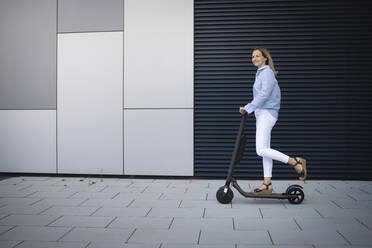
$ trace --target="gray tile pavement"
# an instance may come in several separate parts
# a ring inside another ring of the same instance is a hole
[[[132,208],[144,207],[155,208],[177,208],[180,206],[181,202],[181,200],[139,200],[135,199],[137,200],[133,200],[127,207]]]
[[[61,217],[57,219],[50,223],[49,224],[48,226],[63,227],[85,227],[104,228],[110,224],[115,218],[116,217],[103,217],[83,216],[61,216]]]
[[[0,214],[38,214],[52,207],[50,206],[41,206],[23,205],[16,205],[12,204],[10,205],[6,205],[0,208]]]
[[[94,214],[100,208],[96,207],[84,207],[66,206],[51,206],[51,207],[40,213],[40,214],[45,215],[69,215],[84,216],[88,216]]]
[[[83,248],[87,247],[88,243],[89,242],[62,242],[44,241],[25,241],[16,246],[18,248]]]
[[[211,230],[207,229],[201,231],[200,244],[206,244],[215,245],[222,244],[226,245],[239,244],[251,244],[270,245],[272,244],[269,233],[265,230],[244,231],[242,230],[229,230],[229,231],[221,229],[215,230]]]
[[[0,239],[0,247],[3,248],[12,248],[23,242],[24,241],[1,241]]]
[[[50,223],[58,218],[59,216],[40,215],[26,214],[14,214],[12,215],[8,215],[7,217],[0,219],[0,226],[6,225],[25,226],[46,226]]]
[[[60,239],[62,241],[71,241],[78,242],[80,241],[91,242],[89,241],[98,242],[104,241],[108,242],[112,241],[113,242],[119,242],[123,243],[128,241],[134,231],[133,229],[119,229],[97,228],[92,228],[94,227],[84,228],[77,227],[74,228]]]
[[[280,230],[270,230],[270,235],[272,239],[273,244],[278,245],[319,245],[346,245],[349,243],[335,230],[330,230],[326,232],[322,231],[315,230],[309,231],[300,231],[284,230],[286,229]]]
[[[188,227],[181,230],[171,230],[173,229],[168,230],[152,229],[153,230],[147,229],[135,229],[135,230],[129,241],[131,243],[143,243],[147,244],[160,243],[183,244],[197,244],[200,231],[194,228]]]
[[[125,199],[116,198],[114,199],[84,199],[79,205],[79,206],[86,207],[123,207],[121,208],[127,207],[135,200],[131,198]]]
[[[0,225],[0,235],[5,233],[15,227],[13,226],[15,225]]]
[[[0,197],[0,205],[27,205],[27,206],[37,202],[41,200],[42,199],[28,198],[20,198],[4,197]]]
[[[64,207],[77,207],[81,205],[87,201],[87,199],[78,199],[58,198],[41,198],[43,199],[39,199],[30,205],[37,207],[41,207],[45,206],[50,207],[50,206],[57,207],[55,206]]]
[[[92,242],[86,247],[89,248],[158,248],[162,245],[160,243],[150,244],[127,244],[119,242],[109,242],[111,243],[103,242]]]
[[[194,245],[176,244],[164,244],[164,245],[160,247],[165,248],[234,248],[237,246],[233,245],[225,245],[227,244],[219,245]]]
[[[115,217],[115,219],[106,227],[109,228],[116,228],[120,229],[121,228],[128,229],[128,228],[133,230],[137,228],[146,229],[161,229],[168,230],[170,227],[173,221],[174,220],[170,218],[152,217]]]
[[[281,229],[288,230],[301,230],[299,226],[294,218],[291,218],[275,219],[275,224],[273,224],[273,219],[271,218],[235,218],[234,221],[234,230],[246,230],[250,231],[257,230],[283,230]]]
[[[175,217],[192,218],[198,218],[202,217],[205,209],[200,207],[194,208],[166,208],[162,207],[164,208],[152,208],[148,215],[146,216],[153,217],[162,217],[171,218]]]
[[[193,227],[194,229],[201,230],[220,230],[233,231],[234,229],[234,223],[233,218],[218,218],[214,219],[210,218],[185,218],[176,217],[174,220],[170,229],[175,230],[181,230],[185,228],[186,227]]]
[[[7,178],[0,181],[0,248],[60,247],[107,248],[231,248],[310,247],[314,248],[329,247],[372,247],[372,181],[325,181],[310,180],[303,182],[288,180],[274,181],[274,190],[282,193],[290,184],[299,184],[304,187],[305,199],[301,205],[291,205],[287,200],[247,199],[234,190],[234,198],[231,204],[222,205],[216,201],[215,195],[218,188],[224,184],[224,180],[174,179],[136,179],[85,177],[46,177],[21,176]],[[261,184],[258,180],[239,180],[240,185],[247,190]]]
[[[114,216],[137,217],[145,217],[151,210],[151,208],[139,208],[113,207],[107,207],[103,206],[105,207],[101,207],[92,215],[95,216],[107,216],[109,217]]]
[[[21,240],[44,241],[58,241],[62,236],[68,232],[71,228],[52,227],[28,226],[16,226],[10,230],[0,235],[0,240],[10,240],[17,241],[21,239]]]

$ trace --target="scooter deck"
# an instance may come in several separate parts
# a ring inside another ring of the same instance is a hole
[[[275,193],[264,195],[265,194],[261,195],[258,195],[250,193],[243,192],[245,193],[243,194],[245,197],[254,198],[260,198],[277,199],[288,199],[288,195],[287,195],[283,193]]]
[[[233,179],[233,183],[232,185],[239,193],[248,198],[257,198],[276,199],[283,199],[296,198],[296,196],[294,195],[289,195],[285,193],[279,193],[265,194],[259,195],[248,192],[245,192],[237,183],[235,179]]]

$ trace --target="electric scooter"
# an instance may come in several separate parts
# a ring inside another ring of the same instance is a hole
[[[246,119],[248,115],[246,112],[242,116],[238,133],[236,140],[234,149],[228,172],[226,182],[224,186],[220,187],[216,193],[216,197],[219,202],[223,204],[227,204],[231,202],[234,196],[230,185],[236,189],[239,193],[245,197],[250,198],[257,198],[280,199],[287,199],[292,204],[299,204],[303,201],[305,196],[303,191],[303,187],[299,185],[295,184],[288,187],[284,193],[275,193],[264,195],[258,195],[248,192],[244,191],[238,184],[237,180],[233,176],[235,166],[239,163],[243,155],[246,142],[246,138],[244,134],[244,130]]]

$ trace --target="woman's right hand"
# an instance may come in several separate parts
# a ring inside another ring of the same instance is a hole
[[[239,112],[243,115],[247,113],[245,109],[243,108],[245,107],[240,107]]]

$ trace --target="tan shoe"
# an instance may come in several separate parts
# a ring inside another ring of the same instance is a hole
[[[294,157],[295,161],[296,161],[296,165],[294,165],[294,169],[297,166],[301,166],[301,171],[299,172],[298,173],[296,169],[296,171],[299,177],[299,181],[300,180],[304,181],[306,179],[307,175],[306,164],[306,160],[300,157]]]
[[[273,189],[272,184],[272,183],[267,184],[263,183],[264,184],[261,184],[266,186],[266,189],[255,188],[255,189],[251,191],[252,194],[259,195],[268,195],[272,194]]]

